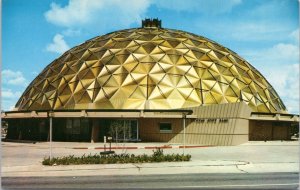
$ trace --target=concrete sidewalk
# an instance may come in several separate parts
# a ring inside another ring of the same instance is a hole
[[[281,163],[280,165],[277,163],[270,163],[256,164],[243,161],[227,161],[223,160],[209,161],[193,160],[189,162],[170,162],[154,163],[132,164],[121,164],[87,165],[48,166],[38,165],[7,167],[2,167],[2,177],[39,176],[83,176],[106,175],[139,175],[162,174],[204,173],[255,173],[278,172],[299,172],[299,163]]]
[[[193,159],[189,162],[170,162],[154,163],[132,164],[116,164],[94,165],[79,165],[57,166],[43,166],[41,163],[44,157],[49,155],[49,143],[41,143],[31,144],[2,142],[2,176],[6,177],[13,176],[74,176],[111,175],[140,175],[163,174],[198,173],[251,173],[274,172],[299,172],[299,146],[297,141],[274,141],[272,142],[250,142],[238,146],[210,147],[206,147],[202,145],[196,145],[201,147],[193,147],[194,145],[186,145],[194,148],[185,148],[185,154],[191,154]],[[93,154],[98,153],[103,150],[98,150],[95,148],[103,146],[103,143],[71,143],[53,142],[53,155],[58,156],[75,154],[73,155]],[[136,149],[124,149],[120,150],[116,149],[117,154],[123,152],[138,154],[151,154],[153,149],[147,149],[144,147],[173,147],[164,149],[164,153],[176,153],[183,154],[183,149],[177,144],[151,143],[120,143],[113,145],[116,147],[139,147]],[[86,147],[86,149],[79,149],[82,147]]]
[[[153,149],[160,148],[164,149],[175,148],[193,148],[210,147],[214,147],[210,145],[197,144],[189,145],[178,144],[172,143],[174,144],[166,143],[143,143],[121,142],[117,143],[115,142],[111,143],[111,146],[109,143],[92,143],[80,142],[82,143],[77,142],[71,143],[73,142],[52,142],[52,148],[58,148],[79,149],[107,149],[111,147],[111,149]],[[20,146],[20,145],[28,147],[32,147],[49,148],[51,143],[47,142],[31,142],[25,143],[9,142],[5,142],[6,145],[13,146]]]

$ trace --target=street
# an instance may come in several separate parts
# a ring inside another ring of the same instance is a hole
[[[297,189],[299,181],[299,173],[269,173],[235,174],[208,174],[203,173],[199,174],[187,174],[165,175],[142,175],[134,176],[130,175],[116,176],[88,176],[66,177],[2,177],[2,188],[31,188],[51,188],[49,189],[58,188],[76,188],[85,189],[89,188],[106,189],[160,189],[164,188],[173,189]]]

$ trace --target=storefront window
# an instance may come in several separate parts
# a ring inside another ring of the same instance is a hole
[[[80,134],[80,119],[74,119],[73,121],[73,125],[72,134],[76,134],[74,135]]]
[[[172,124],[170,123],[159,123],[159,128],[161,133],[171,133],[172,131]]]

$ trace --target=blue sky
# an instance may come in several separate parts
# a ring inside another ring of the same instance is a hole
[[[299,114],[299,0],[183,0],[49,0],[2,0],[2,69],[1,73],[2,81],[2,106],[1,110],[11,110],[26,87],[49,63],[60,56],[64,51],[93,37],[117,30],[135,27],[140,27],[142,19],[149,17],[162,19],[162,27],[183,30],[207,37],[234,51],[248,61],[262,73],[272,85],[281,97],[289,112]]]

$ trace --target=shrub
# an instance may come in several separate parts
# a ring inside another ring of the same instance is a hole
[[[157,150],[153,150],[153,157],[158,157],[163,156],[163,150],[160,148],[155,149]]]
[[[80,157],[76,157],[73,155],[66,156],[60,157],[53,157],[50,161],[50,158],[46,156],[42,162],[43,165],[66,165],[89,164],[104,164],[127,163],[137,163],[160,162],[171,162],[186,161],[190,161],[191,157],[191,155],[187,154],[186,155],[182,154],[164,154],[162,149],[158,148],[154,150],[152,155],[145,155],[147,154],[140,155],[136,155],[132,154],[130,155],[125,153],[119,154],[103,155],[99,154],[91,155],[92,154],[86,155],[84,154]]]

